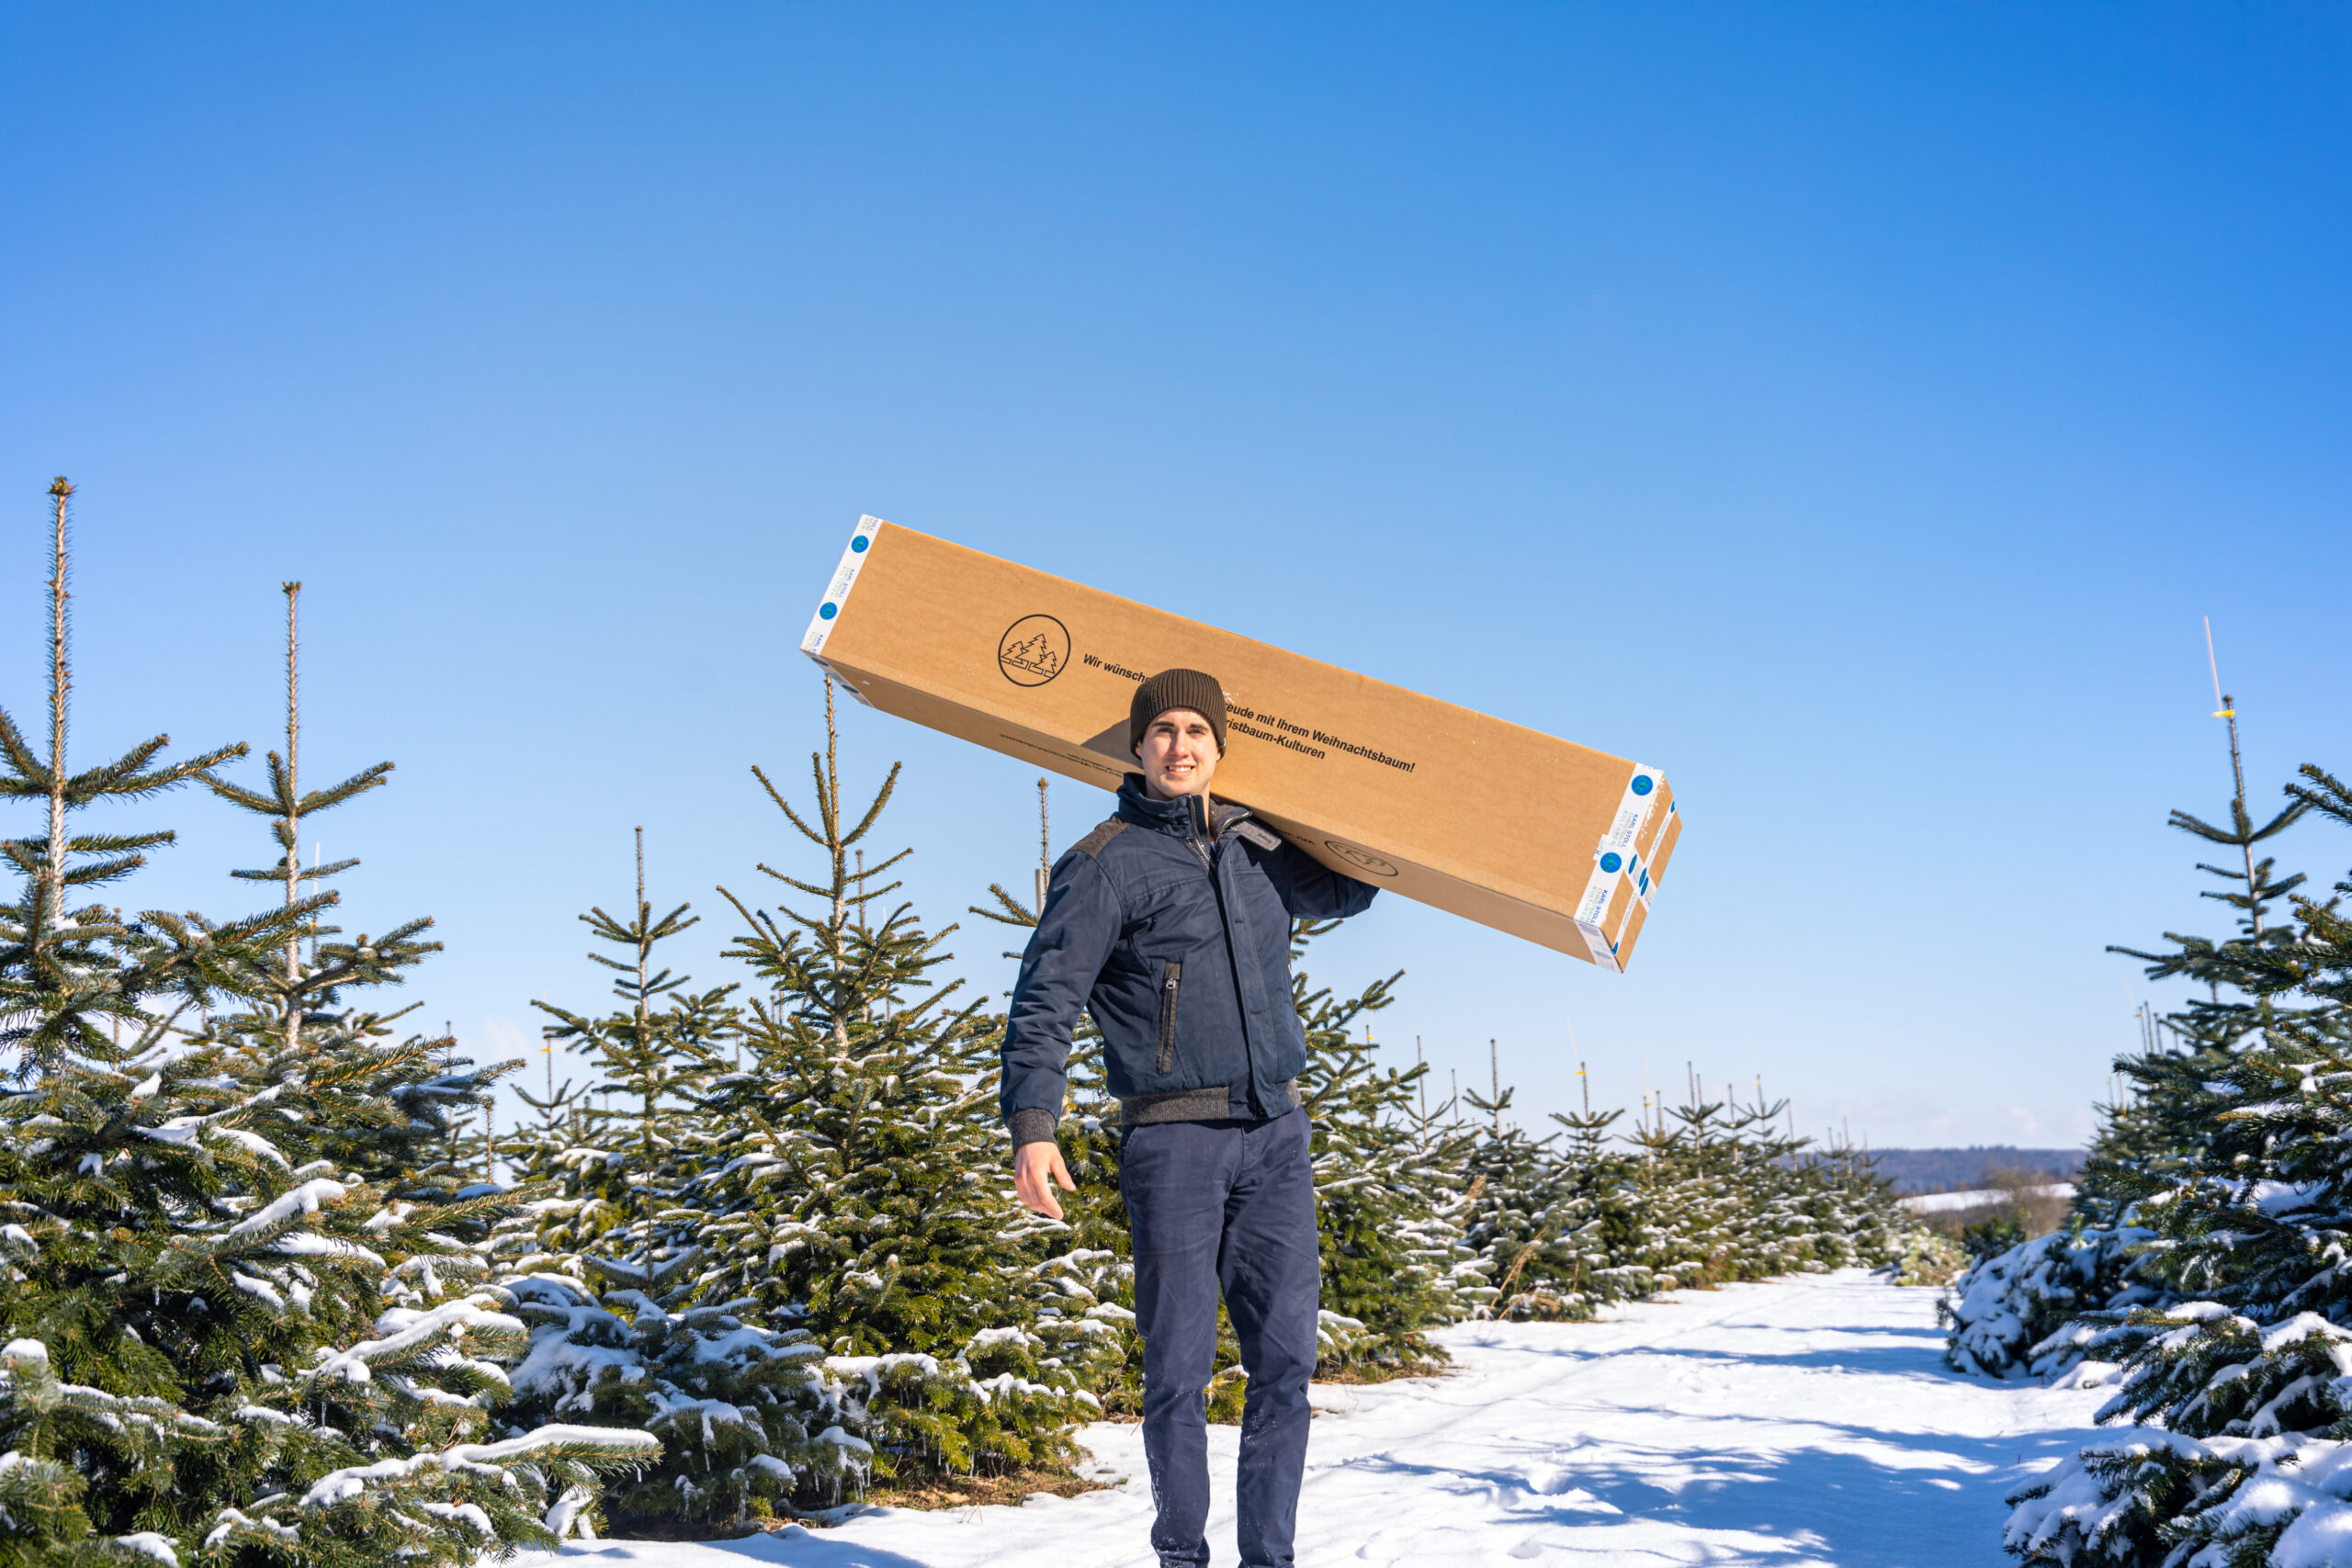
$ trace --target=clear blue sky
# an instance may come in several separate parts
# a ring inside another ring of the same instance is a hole
[[[2103,944],[2218,927],[2166,810],[2222,811],[2229,780],[2199,625],[2211,615],[2261,802],[2304,760],[2352,768],[2343,628],[2352,570],[2352,14],[2337,6],[13,6],[1,17],[0,177],[11,240],[0,255],[0,703],[37,711],[42,487],[59,471],[80,482],[80,757],[164,728],[187,746],[274,738],[280,579],[305,580],[311,776],[397,760],[395,784],[322,823],[327,854],[357,854],[349,924],[431,913],[447,944],[413,994],[489,1055],[536,1044],[531,996],[594,1002],[579,909],[628,898],[630,827],[646,825],[656,896],[710,914],[680,955],[714,979],[720,900],[799,852],[746,769],[804,775],[820,682],[794,643],[857,514],[869,512],[1667,769],[1690,826],[1634,968],[1622,977],[1389,899],[1317,954],[1319,979],[1409,971],[1380,1036],[1483,1081],[1490,1037],[1527,1113],[1574,1102],[1570,1019],[1606,1104],[1699,1069],[1794,1096],[1798,1122],[1897,1144],[2078,1139],[2144,984]],[[1032,772],[863,710],[844,737],[856,778],[908,764],[884,837],[915,845],[909,891],[936,923],[1035,863]],[[223,807],[188,797],[139,814],[184,829],[139,898],[227,912],[250,896],[220,874],[267,852]],[[2352,862],[2352,834],[2298,828],[2281,857],[2332,879]],[[1006,987],[999,931],[952,939],[976,986]],[[1057,784],[1058,840],[1099,819],[1108,797]]]

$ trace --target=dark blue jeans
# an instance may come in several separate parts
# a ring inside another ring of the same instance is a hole
[[[1163,1564],[1204,1564],[1210,1560],[1204,1532],[1209,1505],[1204,1390],[1213,1369],[1220,1288],[1249,1376],[1237,1477],[1238,1540],[1243,1568],[1289,1568],[1310,1416],[1306,1389],[1318,1354],[1319,1259],[1306,1114],[1295,1110],[1270,1122],[1170,1122],[1132,1128],[1123,1142],[1120,1180],[1131,1224],[1138,1329],[1145,1340],[1144,1443],[1157,1513],[1150,1539]]]

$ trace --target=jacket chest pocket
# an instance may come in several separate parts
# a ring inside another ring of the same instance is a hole
[[[1157,1071],[1162,1075],[1170,1072],[1174,1062],[1182,963],[1173,959],[1164,963],[1160,988]]]

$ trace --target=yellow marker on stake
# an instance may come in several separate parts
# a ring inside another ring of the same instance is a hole
[[[2218,678],[2218,670],[2209,616],[2201,617],[2209,653],[2209,671],[2211,676],[2217,709],[2211,716],[2226,719],[2234,717],[2233,707],[2222,692]]]

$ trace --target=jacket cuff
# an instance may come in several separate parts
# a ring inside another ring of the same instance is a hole
[[[1057,1116],[1048,1110],[1033,1108],[1014,1111],[1006,1117],[1006,1124],[1011,1134],[1015,1149],[1033,1143],[1054,1141]]]

